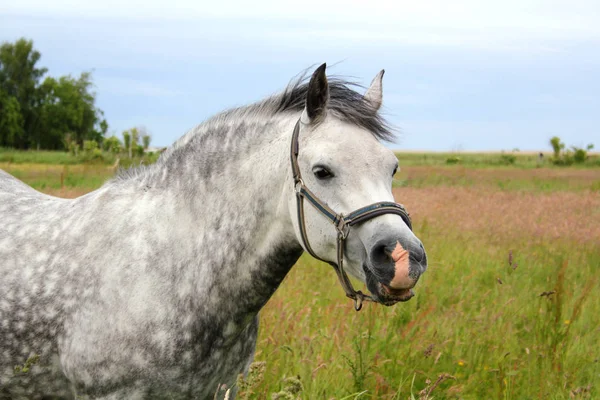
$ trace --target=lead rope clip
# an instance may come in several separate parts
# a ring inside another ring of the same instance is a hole
[[[356,291],[355,293],[354,304],[355,311],[360,311],[362,307],[364,298],[364,294],[360,291]]]

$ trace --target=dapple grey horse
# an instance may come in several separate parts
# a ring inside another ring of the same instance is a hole
[[[182,137],[154,164],[123,171],[99,189],[76,199],[58,199],[38,192],[0,170],[0,399],[209,399],[220,384],[234,385],[237,375],[246,371],[253,359],[258,327],[258,314],[305,249],[331,264],[344,262],[342,270],[365,282],[373,300],[388,305],[411,298],[412,288],[428,265],[424,249],[402,213],[384,213],[355,226],[342,228],[342,218],[335,216],[336,232],[323,210],[335,210],[341,216],[376,202],[394,210],[391,182],[398,163],[395,155],[380,142],[393,139],[392,132],[378,111],[382,103],[382,72],[377,75],[365,94],[358,93],[348,82],[326,78],[324,64],[308,80],[298,78],[281,93],[254,104],[217,114]],[[304,205],[299,219],[300,196],[309,193],[319,201]],[[289,159],[293,131],[297,141]]]

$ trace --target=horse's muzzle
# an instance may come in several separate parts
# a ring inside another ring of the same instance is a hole
[[[367,278],[367,286],[379,302],[388,305],[401,301],[406,301],[413,297],[414,293],[412,289],[417,283],[420,276],[427,269],[427,257],[421,242],[415,238],[415,243],[411,243],[410,246],[403,246],[399,240],[381,240],[374,245],[370,251],[368,261],[364,267]]]

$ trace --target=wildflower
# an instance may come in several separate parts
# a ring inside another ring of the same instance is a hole
[[[572,322],[571,321],[567,319],[568,320],[564,320],[564,324],[567,325],[568,325]]]
[[[459,360],[457,363],[458,365],[462,367],[463,366],[467,363],[466,362],[462,360]]]

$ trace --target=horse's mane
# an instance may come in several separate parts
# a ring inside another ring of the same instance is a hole
[[[361,86],[348,80],[337,77],[328,77],[329,91],[329,101],[327,110],[343,121],[356,125],[369,131],[379,140],[391,141],[395,138],[393,131],[380,114],[372,109],[371,104],[363,97],[365,96],[352,88],[365,89]],[[308,90],[309,78],[305,72],[299,78],[292,80],[282,92],[250,105],[229,110],[214,117],[227,120],[250,114],[259,114],[272,116],[290,112],[301,112],[304,108]]]
[[[210,133],[210,127],[235,122],[258,116],[274,117],[280,114],[293,113],[299,113],[304,109],[307,96],[310,75],[306,71],[291,81],[283,91],[260,101],[247,105],[230,109],[215,115],[194,128],[180,138],[169,148],[162,153],[157,163],[164,164],[171,155],[188,143],[198,135]],[[369,102],[364,97],[364,87],[354,82],[336,76],[328,77],[329,93],[329,99],[327,110],[340,120],[356,125],[368,131],[377,139],[390,142],[395,139],[395,132],[380,113],[374,110]],[[146,168],[135,168],[118,171],[117,180],[138,175]],[[360,89],[360,93],[353,89]]]

